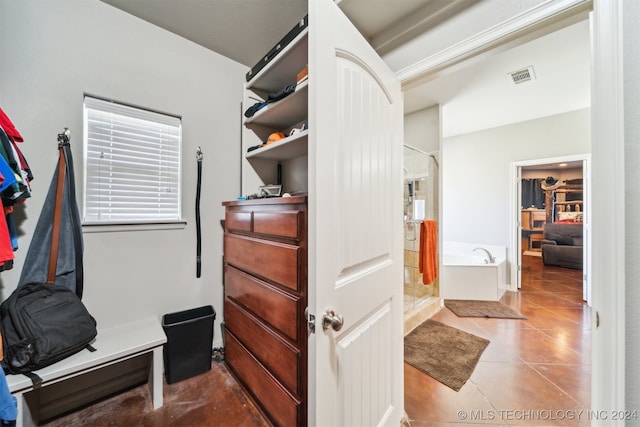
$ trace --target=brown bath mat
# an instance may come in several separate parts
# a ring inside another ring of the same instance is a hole
[[[465,300],[456,300],[448,299],[444,301],[444,305],[459,317],[484,317],[493,318],[516,319],[526,319],[526,317],[507,306],[497,301]]]
[[[407,335],[404,340],[404,356],[405,362],[424,372],[440,382],[456,391],[460,390],[472,374],[483,352],[489,344],[489,340],[476,336],[434,320],[428,319]]]

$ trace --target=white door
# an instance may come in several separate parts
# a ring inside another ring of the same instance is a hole
[[[591,280],[592,275],[591,272],[591,178],[590,155],[582,161],[583,181],[583,262],[583,298],[590,307],[592,305]]]
[[[399,425],[403,412],[403,405],[402,196],[402,102],[400,85],[395,76],[331,0],[309,0],[309,129],[309,309],[316,317],[316,332],[309,337],[309,424],[318,426],[375,425]],[[323,330],[322,317],[329,309],[335,313],[335,328],[339,325],[338,315],[343,317],[343,327],[337,331],[330,327]]]
[[[522,284],[521,282],[522,278],[522,253],[524,249],[522,246],[523,237],[522,210],[522,175],[521,166],[515,166],[515,195],[514,195],[516,202],[515,206],[516,230],[516,237],[514,246],[516,249],[516,258],[517,266],[516,273],[517,277],[516,286],[517,289],[511,289],[514,290],[521,288]]]

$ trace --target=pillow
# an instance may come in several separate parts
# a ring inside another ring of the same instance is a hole
[[[582,212],[559,212],[558,215],[558,220],[563,221],[567,220],[571,220],[575,221],[575,219],[577,216],[582,214]]]

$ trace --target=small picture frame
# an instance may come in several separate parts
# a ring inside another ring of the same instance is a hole
[[[267,185],[259,187],[259,196],[262,197],[280,197],[282,192],[282,185]]]

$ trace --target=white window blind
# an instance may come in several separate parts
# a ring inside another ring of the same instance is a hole
[[[84,222],[116,224],[173,222],[181,220],[181,122],[179,118],[85,96],[84,105],[85,185],[84,210]]]

